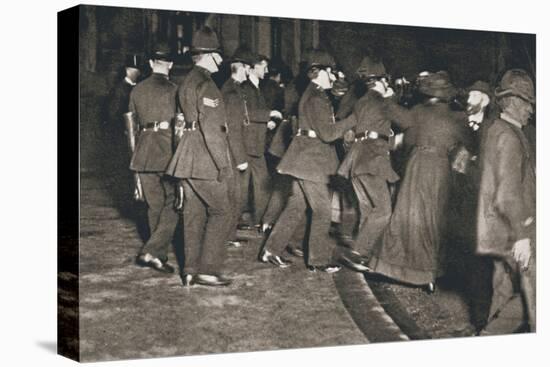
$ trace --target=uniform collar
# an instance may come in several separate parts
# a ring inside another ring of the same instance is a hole
[[[196,70],[210,77],[211,76],[211,72],[205,68],[201,66],[197,65],[195,65]]]
[[[500,117],[503,120],[520,129],[522,129],[523,125],[519,122],[513,118],[508,114],[504,113],[506,112],[501,112]]]
[[[310,88],[317,93],[321,95],[326,96],[325,90],[319,85],[313,82],[310,82]]]
[[[169,76],[165,74],[161,73],[153,73],[152,76],[158,78],[160,78],[168,80],[169,78]]]

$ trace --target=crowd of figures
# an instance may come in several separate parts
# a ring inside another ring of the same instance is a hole
[[[352,79],[345,76],[327,51],[312,49],[305,54],[300,75],[290,80],[284,68],[242,46],[222,65],[229,65],[231,77],[223,81],[213,79],[223,63],[216,33],[205,27],[194,34],[190,56],[192,64],[183,76],[176,73],[169,49],[161,44],[148,60],[152,73],[137,84],[139,71],[134,63],[127,66],[125,79],[109,97],[112,124],[125,127],[131,153],[130,170],[134,172],[135,199],[146,201],[150,235],[137,256],[137,264],[171,275],[176,270],[167,261],[178,222],[182,219],[184,257],[180,271],[183,285],[228,286],[232,280],[223,274],[226,247],[242,245],[236,229],[253,229],[265,234],[257,259],[269,266],[285,268],[301,263],[289,259],[299,257],[310,271],[331,274],[345,266],[358,272],[373,273],[434,292],[437,279],[446,271],[445,255],[458,243],[466,244],[475,260],[468,283],[491,300],[490,310],[477,324],[480,333],[500,333],[526,326],[535,331],[535,155],[523,128],[529,123],[536,102],[532,78],[522,69],[507,70],[495,87],[481,80],[467,88],[456,89],[446,71],[420,72],[411,83],[403,77],[392,81],[382,62],[371,55],[364,57]]]

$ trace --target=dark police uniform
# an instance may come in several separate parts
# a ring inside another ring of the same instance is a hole
[[[329,177],[335,173],[338,167],[338,160],[335,148],[332,142],[339,138],[356,123],[354,117],[335,123],[331,102],[323,89],[314,83],[310,83],[299,102],[299,129],[298,136],[294,137],[289,148],[278,167],[279,173],[289,175],[295,178],[288,202],[265,245],[265,249],[279,256],[288,243],[298,225],[306,214],[306,209],[311,208],[311,222],[307,263],[311,266],[324,266],[332,263],[331,259],[332,251],[331,240],[328,233],[331,219],[331,194],[329,188]]]
[[[245,149],[248,156],[249,168],[243,173],[242,190],[246,204],[250,189],[252,183],[254,210],[254,225],[259,223],[266,209],[270,193],[270,179],[264,154],[266,141],[267,127],[267,123],[270,119],[270,110],[267,105],[260,89],[258,88],[249,81],[245,81],[242,85],[243,91],[246,101],[248,113],[248,120],[243,128]]]
[[[353,110],[358,122],[355,129],[357,136],[356,141],[352,146],[338,170],[339,174],[345,177],[350,177],[358,200],[361,217],[359,231],[355,241],[355,249],[363,255],[369,254],[375,241],[379,238],[389,221],[392,212],[390,191],[387,184],[398,181],[399,177],[392,167],[390,157],[390,149],[393,142],[392,121],[402,129],[410,127],[413,123],[411,112],[388,98],[383,98],[377,91],[370,90],[356,102]]]
[[[148,218],[151,236],[141,250],[141,254],[149,253],[162,261],[166,261],[168,248],[171,242],[178,219],[178,214],[174,211],[175,189],[173,184],[164,174],[172,155],[172,121],[176,112],[176,85],[169,81],[166,75],[155,73],[134,87],[130,95],[129,111],[134,113],[139,124],[140,130],[135,149],[130,165],[130,169],[138,172],[140,177],[144,193],[144,198],[148,205]]]
[[[232,175],[232,171],[227,134],[225,103],[221,93],[212,79],[210,71],[195,65],[178,89],[178,97],[186,122],[186,127],[173,158],[168,167],[167,173],[183,180],[184,194],[184,212],[185,274],[199,274],[218,275],[225,255],[225,242],[229,237],[231,222],[231,212],[228,191],[228,181]]]

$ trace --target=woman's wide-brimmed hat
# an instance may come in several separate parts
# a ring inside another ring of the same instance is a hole
[[[425,77],[419,80],[418,90],[422,93],[428,96],[441,98],[449,100],[454,97],[457,93],[457,89],[453,85],[450,80],[449,74],[445,71],[438,71],[438,72],[429,74]]]

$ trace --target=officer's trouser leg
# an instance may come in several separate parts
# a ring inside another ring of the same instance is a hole
[[[147,207],[147,215],[149,231],[152,235],[158,223],[164,199],[164,193],[160,181],[160,174],[155,172],[145,173],[140,172],[139,175],[143,189],[144,197]]]
[[[236,241],[237,239],[237,226],[239,223],[239,221],[243,204],[240,172],[235,171],[233,177],[229,179],[228,186],[228,196],[230,201],[231,221],[231,231],[230,235],[229,240]]]
[[[511,270],[502,260],[495,260],[494,264],[493,283],[493,293],[489,321],[482,333],[492,335],[512,333],[521,327],[524,321],[524,309],[521,295],[515,292],[512,277]]]
[[[173,238],[175,229],[178,221],[178,213],[174,210],[175,192],[175,188],[173,183],[169,178],[165,177],[161,174],[140,174],[144,191],[144,195],[150,208],[149,219],[154,226],[150,224],[151,231],[151,235],[149,239],[141,249],[141,253],[148,253],[164,261],[167,259],[167,254]]]
[[[355,249],[363,255],[369,256],[375,243],[379,238],[390,221],[391,213],[391,202],[390,191],[386,180],[380,177],[371,175],[364,175],[352,178],[352,182],[358,201],[360,212],[360,224],[358,234],[355,241]]]
[[[183,180],[182,183],[184,190],[183,223],[184,251],[185,258],[184,272],[190,274],[194,274],[198,273],[201,253],[202,252],[201,245],[204,227],[207,217],[206,208],[201,201],[200,197],[194,191],[188,180]]]
[[[327,265],[332,263],[332,253],[334,249],[334,241],[330,238],[329,233],[332,212],[331,199],[331,193],[328,184],[303,180],[299,180],[300,186],[306,198],[308,206],[311,208],[311,220],[309,237],[308,242],[307,261],[308,265],[317,266]]]
[[[307,232],[307,228],[308,220],[307,216],[302,217],[290,239],[288,245],[289,248],[298,249],[303,250],[304,246],[304,242]]]
[[[240,211],[239,215],[252,209],[250,202],[251,195],[250,191],[251,181],[251,175],[250,162],[248,167],[244,172],[239,172],[240,181],[241,199],[241,204]],[[250,222],[246,224],[251,224]]]
[[[254,224],[259,224],[266,210],[270,195],[271,190],[270,187],[270,177],[267,168],[265,157],[251,157],[249,160],[249,169],[251,174],[253,194]]]
[[[357,207],[357,200],[354,191],[343,191],[341,197],[341,206],[342,210],[341,221],[341,236],[344,238],[349,239],[353,238],[359,217]]]
[[[282,255],[285,248],[289,243],[300,225],[305,228],[307,203],[303,192],[297,180],[293,180],[291,193],[288,199],[287,204],[283,210],[275,224],[271,233],[264,246],[265,249],[277,255]]]
[[[219,274],[225,257],[225,243],[230,237],[233,215],[230,206],[228,191],[228,182],[220,182],[212,180],[201,180],[189,179],[187,182],[202,206],[203,210],[201,214],[200,222],[197,221],[192,228],[200,234],[192,240],[197,241],[201,236],[198,247],[200,248],[200,258],[198,262],[198,272],[205,274]],[[206,209],[206,217],[203,216]]]
[[[292,187],[292,179],[290,176],[286,175],[275,174],[274,179],[274,183],[272,192],[265,212],[262,219],[262,223],[271,224],[275,223],[278,218],[282,212],[284,208],[291,193]]]

